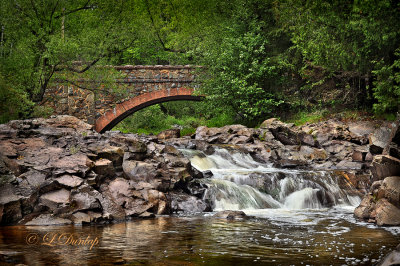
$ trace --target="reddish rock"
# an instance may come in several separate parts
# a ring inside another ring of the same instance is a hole
[[[113,164],[113,162],[107,159],[101,159],[96,161],[93,169],[96,174],[102,177],[111,177],[115,175],[115,170]]]
[[[373,155],[369,152],[368,152],[365,157],[365,161],[369,161],[368,162],[373,160]]]
[[[384,190],[384,196],[389,202],[398,207],[400,207],[400,176],[390,176],[392,177],[387,177],[383,180],[381,188]]]
[[[367,220],[368,219],[369,219],[371,214],[375,207],[375,204],[374,199],[372,195],[366,195],[363,199],[360,204],[354,211],[355,216],[361,219]]]
[[[74,188],[80,186],[83,182],[84,180],[81,178],[76,176],[70,175],[64,175],[60,177],[55,179],[60,185],[65,186],[70,188]]]
[[[179,138],[180,136],[180,129],[171,129],[160,132],[157,136],[157,138],[162,140],[174,138]]]
[[[69,191],[65,189],[62,189],[55,191],[44,194],[39,198],[40,204],[46,206],[55,213],[57,213],[62,212],[66,210],[65,208],[69,207],[70,199],[70,195],[71,195],[70,191]]]
[[[375,155],[371,167],[371,172],[373,176],[373,180],[375,181],[384,179],[385,177],[392,176],[400,176],[400,159],[395,158],[387,155]]]
[[[392,226],[400,225],[400,209],[395,206],[385,199],[381,199],[377,202],[376,207],[376,221],[377,225],[381,226],[385,225]]]
[[[365,161],[365,157],[367,153],[368,152],[358,151],[360,150],[356,150],[353,152],[352,159],[353,161],[357,161],[360,162]]]

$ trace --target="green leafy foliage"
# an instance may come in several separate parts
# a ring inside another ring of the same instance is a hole
[[[397,59],[390,65],[385,64],[381,61],[377,66],[377,70],[373,71],[376,76],[375,86],[374,91],[374,95],[378,102],[379,103],[374,104],[374,110],[379,113],[386,112],[395,112],[400,111],[400,48],[398,48],[395,53]]]
[[[28,113],[30,108],[33,104],[29,99],[27,93],[23,90],[17,87],[13,87],[0,73],[0,123],[4,123],[10,120],[17,119],[24,116]]]
[[[208,96],[204,103],[165,103],[142,110],[118,126],[121,130],[154,133],[175,125],[182,128],[182,134],[191,134],[197,125],[219,126],[232,123],[241,123],[252,126],[271,116],[289,117],[299,111],[297,120],[315,119],[305,114],[341,109],[343,104],[347,108],[362,108],[389,113],[398,111],[400,104],[399,72],[400,64],[400,4],[396,0],[369,1],[233,0],[229,1],[175,0],[81,0],[69,1],[47,0],[16,0],[12,1],[0,1],[0,112],[0,122],[23,117],[48,115],[50,111],[36,107],[51,82],[56,78],[68,82],[78,78],[96,80],[91,85],[82,89],[94,91],[106,88],[120,99],[126,96],[125,91],[118,88],[114,81],[119,75],[106,65],[139,64],[191,64],[205,66],[197,74],[202,83],[200,93]]]

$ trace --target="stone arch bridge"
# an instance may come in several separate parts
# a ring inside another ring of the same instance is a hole
[[[114,66],[114,68],[120,72],[123,78],[115,79],[115,84],[119,92],[124,91],[123,95],[113,92],[113,90],[105,88],[104,84],[97,84],[103,89],[88,89],[83,85],[92,82],[87,80],[80,80],[73,82],[68,82],[59,80],[55,80],[45,93],[42,105],[51,107],[55,114],[67,114],[75,116],[94,126],[95,130],[101,133],[111,129],[123,119],[137,111],[151,105],[164,102],[178,100],[186,100],[199,101],[204,97],[193,94],[198,86],[195,81],[195,75],[194,70],[199,67],[184,65],[156,65],[152,66],[134,65]]]

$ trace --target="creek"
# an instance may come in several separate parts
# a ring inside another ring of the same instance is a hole
[[[212,171],[213,177],[199,180],[207,189],[203,196],[204,200],[210,201],[213,208],[212,213],[182,214],[171,216],[161,216],[148,220],[134,220],[124,223],[96,226],[14,226],[0,227],[0,256],[5,256],[10,265],[21,263],[32,265],[59,264],[102,265],[117,263],[172,265],[244,265],[248,264],[273,265],[298,265],[317,264],[330,265],[373,264],[394,248],[400,241],[400,227],[381,228],[354,219],[353,211],[360,201],[359,193],[347,183],[338,179],[334,172],[281,169],[254,161],[251,156],[237,151],[219,148],[210,156],[199,151],[186,149],[181,150],[196,168],[201,171]],[[250,218],[241,220],[218,219],[211,217],[215,212],[221,210],[243,210]],[[98,238],[98,243],[92,247],[82,241],[86,239],[91,240]],[[80,244],[67,243],[67,236],[72,236],[77,240],[81,240]],[[33,234],[37,236],[35,243],[29,243],[28,236]],[[50,242],[51,236],[57,236],[61,241]],[[61,234],[65,234],[65,238],[59,238]]]

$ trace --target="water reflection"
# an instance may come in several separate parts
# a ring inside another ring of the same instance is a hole
[[[0,264],[11,265],[22,263],[30,265],[109,265],[117,263],[139,265],[147,264],[166,265],[199,265],[203,264],[212,265],[263,264],[267,263],[282,264],[371,264],[397,245],[400,237],[382,229],[360,226],[351,222],[350,213],[347,219],[343,219],[344,214],[335,218],[335,214],[328,211],[308,215],[310,221],[299,223],[286,221],[276,213],[271,213],[269,218],[256,218],[240,221],[229,221],[205,217],[161,217],[151,220],[138,220],[113,225],[84,227],[64,226],[33,227],[13,226],[0,228]],[[90,246],[56,245],[52,247],[41,244],[42,238],[36,245],[27,245],[26,236],[34,233],[41,237],[48,233],[69,233],[86,238],[88,236],[100,238],[99,245],[90,250]],[[273,215],[276,219],[270,219]]]

